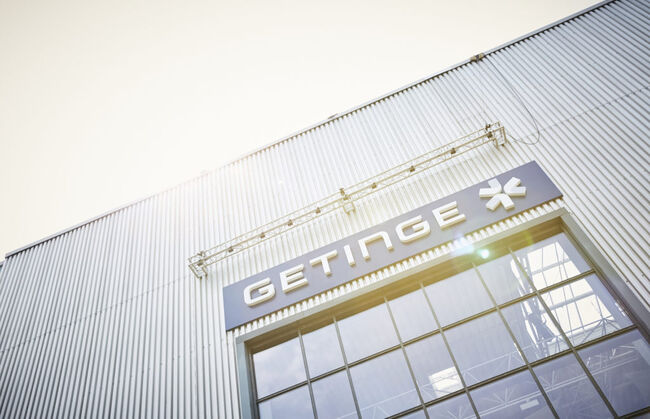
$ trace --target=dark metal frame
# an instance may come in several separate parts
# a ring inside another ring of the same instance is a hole
[[[448,255],[430,266],[404,273],[400,278],[367,287],[298,315],[237,338],[237,364],[241,414],[246,418],[258,418],[258,403],[303,386],[308,386],[312,407],[316,411],[311,382],[346,370],[357,412],[360,417],[360,410],[350,374],[351,367],[396,350],[403,352],[421,404],[399,413],[396,417],[423,409],[428,418],[427,407],[461,394],[469,395],[469,391],[528,369],[555,417],[557,413],[532,368],[568,354],[573,354],[614,418],[618,416],[577,353],[580,349],[636,329],[649,341],[650,317],[647,311],[592,243],[566,210],[560,209],[478,243],[477,247],[497,246],[513,256],[523,278],[527,280],[533,292],[502,304],[498,304],[477,268],[478,259],[466,258],[464,262],[470,269],[475,269],[494,306],[484,311],[449,325],[442,327],[425,292],[426,300],[437,324],[437,328],[427,333],[403,342],[388,302],[387,293],[392,297],[404,294],[454,274],[449,271],[436,276],[435,280],[424,280],[422,273],[429,273],[431,267],[436,266],[436,271],[444,270],[444,263],[463,258]],[[540,294],[578,280],[595,273],[614,298],[624,309],[634,324],[579,345],[574,345],[565,334],[557,321],[551,316],[553,322],[568,346],[567,349],[537,361],[529,362],[502,313],[502,309],[536,296],[546,311],[552,313]],[[499,315],[523,359],[525,365],[467,387],[463,375],[459,374],[463,389],[425,403],[415,379],[415,375],[405,351],[404,346],[440,333],[457,371],[460,370],[445,336],[445,331],[494,312]],[[389,314],[399,340],[398,344],[356,361],[349,363],[343,350],[344,365],[315,377],[310,377],[302,340],[303,333],[331,323],[335,325],[340,347],[343,348],[337,320],[382,303],[387,305]],[[522,247],[523,242],[510,245],[507,241],[518,241],[524,232],[532,232],[538,241],[562,231],[572,242],[592,269],[538,291],[525,271],[512,251]],[[306,373],[306,380],[274,393],[258,399],[255,392],[252,353],[297,336],[299,337]],[[475,414],[479,416],[472,398],[468,397]],[[401,281],[402,277],[417,277],[410,281]],[[626,416],[650,411],[649,408]],[[412,283],[404,288],[404,282]]]

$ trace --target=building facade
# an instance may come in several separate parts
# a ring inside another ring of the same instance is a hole
[[[622,417],[650,414],[650,260],[648,108],[650,4],[639,0],[608,1],[296,133],[200,177],[7,254],[0,268],[0,417],[321,417],[426,417],[430,418],[509,417]]]

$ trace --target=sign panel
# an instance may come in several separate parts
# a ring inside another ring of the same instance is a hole
[[[226,326],[228,330],[268,314],[425,251],[463,236],[486,226],[562,196],[560,191],[537,164],[533,161],[382,223],[228,286],[223,289]]]

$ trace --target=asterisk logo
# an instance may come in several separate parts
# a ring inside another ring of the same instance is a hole
[[[520,186],[521,180],[513,176],[503,187],[503,193],[501,183],[495,178],[489,180],[488,183],[490,187],[488,188],[481,188],[478,195],[482,198],[492,198],[486,203],[486,207],[492,211],[496,210],[501,203],[506,210],[510,210],[514,208],[514,204],[511,197],[524,197],[526,194],[526,187]]]

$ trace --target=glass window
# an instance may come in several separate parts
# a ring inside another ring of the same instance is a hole
[[[397,336],[385,304],[382,304],[341,320],[338,324],[344,348],[348,362],[352,362],[395,345],[399,343]]]
[[[515,261],[511,255],[506,255],[479,266],[478,269],[480,273],[498,304],[500,304],[533,292],[529,282],[520,272],[516,265]]]
[[[340,347],[334,324],[329,325],[303,335],[303,341],[310,377],[315,377],[343,365],[343,358]]]
[[[535,361],[565,350],[569,347],[564,340],[548,314],[536,296],[532,298],[501,310],[516,339],[529,362]]]
[[[650,345],[632,323],[622,308],[564,234],[559,234],[511,254],[499,257],[479,266],[375,306],[252,355],[259,414],[262,419],[292,417],[357,418],[357,408],[362,417],[387,417],[406,412],[408,418],[473,418],[477,416],[495,418],[544,418],[553,416],[594,418],[631,415],[650,410]],[[524,354],[527,361],[540,365],[524,368]],[[496,311],[493,300],[507,306]],[[569,350],[569,345],[581,345],[579,351]],[[463,383],[472,388],[468,395]],[[534,292],[536,286],[544,290],[540,293]],[[518,269],[520,262],[527,274]],[[525,276],[530,274],[535,286]]]
[[[575,346],[609,333],[631,324],[630,320],[617,304],[604,286],[594,274],[543,294],[542,295],[544,300],[568,337]]]
[[[471,385],[523,365],[523,361],[516,347],[503,323],[497,313],[492,313],[480,318],[453,328],[445,332],[452,352],[456,360],[467,385]]]
[[[433,315],[424,295],[421,289],[390,301],[389,304],[399,332],[400,336],[403,341],[407,341],[437,328]]]
[[[646,407],[650,406],[650,347],[637,330],[607,340],[579,351],[580,356],[614,408],[619,415],[624,415]]]
[[[319,419],[336,418],[356,418],[357,414],[346,370],[337,373],[316,381],[312,385],[317,414]]]
[[[527,370],[478,388],[470,393],[481,418],[546,418],[554,417],[532,376]]]
[[[260,352],[253,354],[253,358],[255,373],[257,392],[259,398],[263,397],[298,383],[306,379],[302,354],[299,341],[297,337],[288,341]]]
[[[417,405],[420,403],[402,351],[399,349],[350,368],[351,375],[362,417],[376,418],[389,416]]]
[[[425,402],[447,395],[462,388],[461,380],[453,363],[441,335],[438,334],[406,346],[405,350],[416,378],[417,384]]]
[[[435,404],[427,409],[430,419],[466,419],[477,418],[466,394],[462,394],[436,404]]]
[[[469,270],[462,273],[440,281],[430,285],[425,288],[434,310],[442,326],[450,324],[494,306],[474,270]]]
[[[524,269],[532,280],[537,289],[541,289],[577,275],[589,269],[588,265],[581,256],[577,250],[564,234],[559,234],[515,252],[518,259]]]
[[[260,419],[298,418],[314,418],[308,387],[303,386],[265,401],[259,404]]]
[[[399,417],[402,419],[426,419],[426,417],[423,410],[420,410],[404,416]]]
[[[560,417],[603,418],[610,418],[611,414],[582,369],[572,353],[538,366],[533,369],[555,409]]]

